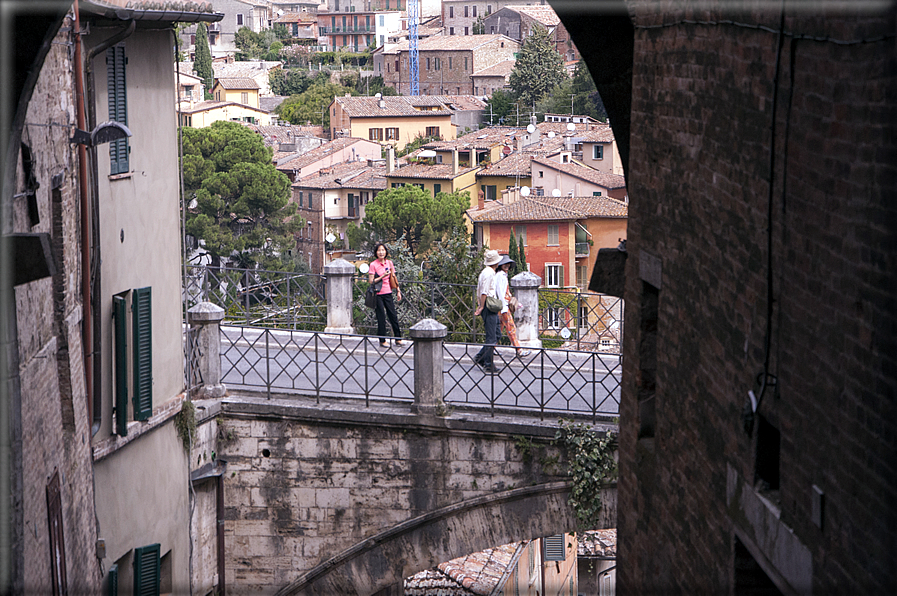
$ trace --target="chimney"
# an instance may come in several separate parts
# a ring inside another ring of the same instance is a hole
[[[453,176],[458,174],[459,167],[459,163],[458,152],[457,148],[452,148],[452,172]]]
[[[391,174],[395,169],[395,149],[391,144],[387,149],[387,158],[386,162],[387,168],[387,174]]]

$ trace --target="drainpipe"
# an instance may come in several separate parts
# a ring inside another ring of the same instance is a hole
[[[82,332],[82,347],[85,359],[85,380],[88,405],[88,419],[94,421],[93,370],[93,338],[90,277],[90,242],[89,195],[86,146],[78,143],[79,173],[80,219],[82,240],[81,257],[83,325]],[[81,130],[87,130],[84,108],[84,87],[81,57],[81,32],[78,0],[74,0],[73,6],[75,23],[74,32],[74,50],[77,127]]]
[[[92,341],[89,345],[93,347],[89,353],[91,382],[88,387],[92,421],[92,433],[97,433],[102,415],[100,401],[97,395],[99,384],[94,385],[93,379],[98,379],[102,376],[101,345],[102,324],[99,317],[92,316],[94,310],[99,310],[98,305],[93,302],[100,295],[101,283],[99,268],[91,274],[90,269],[90,254],[94,255],[94,262],[100,263],[100,248],[98,244],[94,246],[87,246],[87,278],[90,285],[85,296],[86,312],[90,313],[93,324],[91,329]],[[79,127],[83,130],[92,130],[96,125],[96,99],[93,61],[99,54],[132,34],[136,28],[136,21],[131,20],[123,30],[100,43],[89,51],[85,66],[87,91],[87,107],[88,111],[86,124],[79,118]],[[98,162],[96,147],[91,146],[89,155],[92,168],[89,190],[90,209],[85,209],[82,205],[82,230],[90,230],[90,233],[82,232],[83,238],[91,240],[99,236]],[[82,203],[88,186],[82,182]],[[86,156],[87,149],[83,145],[79,145],[79,152],[83,151]],[[84,108],[82,99],[78,110],[83,114]],[[78,98],[83,98],[83,82]],[[79,67],[76,74],[79,78],[83,76]],[[76,48],[80,46],[80,35],[78,35]],[[79,55],[76,59],[76,64],[81,64]],[[90,228],[85,227],[87,221],[90,221]],[[85,320],[85,328],[91,321]],[[82,268],[84,265],[84,257],[82,253]],[[87,242],[83,241],[82,250]],[[87,180],[83,173],[82,180]]]

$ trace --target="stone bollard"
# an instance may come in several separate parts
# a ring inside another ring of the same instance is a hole
[[[354,334],[354,329],[352,325],[353,281],[353,276],[355,272],[355,266],[340,257],[325,265],[324,272],[326,279],[327,307],[327,325],[324,333],[339,333]]]
[[[423,319],[410,328],[409,333],[414,343],[414,391],[415,399],[411,411],[416,414],[435,416],[444,414],[446,410],[444,400],[443,341],[447,334],[447,327],[433,319]]]
[[[539,322],[538,291],[542,281],[539,276],[528,271],[524,271],[516,275],[510,280],[509,284],[518,302],[518,306],[514,316],[518,339],[523,347],[542,348],[542,343],[539,337],[538,320]]]
[[[224,319],[225,311],[221,307],[209,302],[201,302],[188,310],[188,323],[199,328],[196,341],[200,352],[199,368],[203,381],[203,386],[198,392],[198,399],[217,398],[226,394],[226,386],[221,381],[220,330],[220,322]]]

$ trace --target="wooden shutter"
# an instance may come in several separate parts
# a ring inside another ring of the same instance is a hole
[[[127,125],[127,102],[125,68],[126,64],[125,47],[120,44],[108,49],[106,57],[107,67],[107,89],[109,104],[109,119]],[[110,142],[110,174],[117,174],[129,172],[128,154],[129,150],[128,139],[126,138]]]
[[[152,358],[151,287],[134,289],[132,296],[132,320],[133,364],[134,420],[146,420],[152,415]]]
[[[559,534],[543,538],[544,552],[543,561],[564,561],[565,557],[564,534]]]
[[[560,265],[558,269],[558,286],[561,287],[565,287],[564,270],[564,266]]]
[[[134,596],[158,596],[160,593],[161,573],[160,544],[154,544],[134,549]]]
[[[108,577],[108,581],[106,585],[106,589],[105,596],[118,596],[118,568],[117,564],[113,564],[109,569]]]
[[[116,423],[114,432],[120,436],[126,436],[128,416],[127,405],[128,393],[127,370],[127,330],[126,301],[124,295],[113,296],[114,347],[115,385],[115,409]]]

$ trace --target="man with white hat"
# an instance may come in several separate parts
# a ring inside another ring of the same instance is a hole
[[[499,372],[494,365],[493,358],[494,347],[497,343],[498,333],[499,314],[486,307],[486,301],[487,297],[495,298],[495,271],[502,259],[497,250],[487,250],[484,254],[484,268],[478,277],[477,290],[477,307],[474,315],[480,315],[483,319],[485,335],[484,345],[474,358],[474,362],[481,366],[485,372],[490,373]]]

